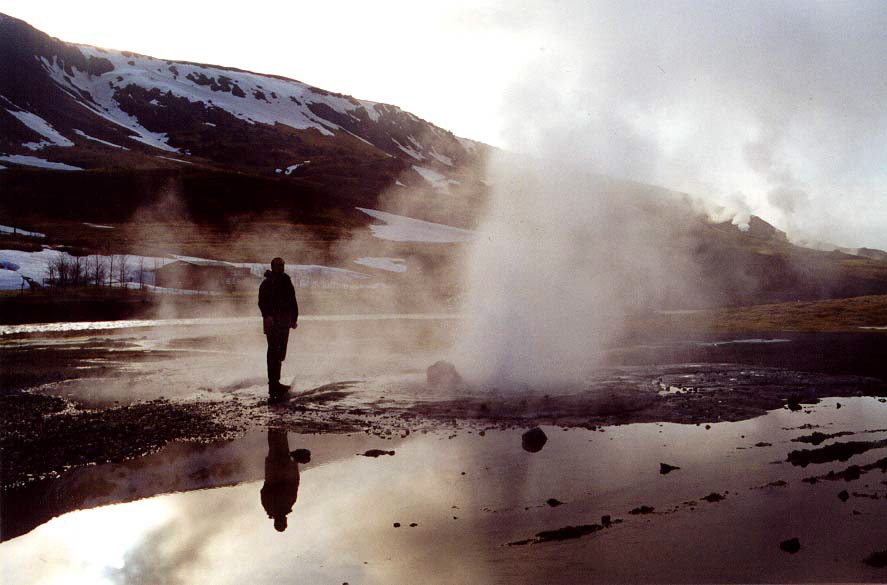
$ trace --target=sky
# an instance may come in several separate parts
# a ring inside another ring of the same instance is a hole
[[[0,0],[0,10],[64,40],[133,51],[157,57],[210,63],[287,76],[332,91],[396,105],[459,135],[544,158],[561,158],[606,174],[657,184],[715,201],[742,217],[755,212],[797,238],[843,245],[887,248],[887,37],[887,2],[750,1],[746,2],[590,2],[586,0],[456,0],[432,3],[403,0],[312,2],[200,3],[159,0],[130,6],[103,0],[60,1]]]

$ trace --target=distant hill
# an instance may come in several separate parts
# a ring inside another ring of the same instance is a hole
[[[455,135],[395,106],[366,101],[320,89],[291,79],[211,65],[158,59],[133,53],[72,44],[52,38],[20,20],[0,14],[0,165],[23,172],[5,172],[4,188],[8,194],[39,194],[39,200],[3,201],[4,211],[18,215],[39,209],[48,214],[69,212],[72,204],[96,206],[99,220],[118,221],[155,196],[159,188],[173,180],[181,198],[198,219],[279,210],[298,219],[320,220],[331,209],[337,209],[357,223],[367,221],[353,206],[378,207],[380,193],[403,190],[428,204],[411,207],[431,219],[444,217],[464,225],[473,218],[461,200],[482,191],[476,172],[488,147]],[[442,192],[451,200],[445,207],[434,202]],[[78,174],[44,171],[81,169]]]

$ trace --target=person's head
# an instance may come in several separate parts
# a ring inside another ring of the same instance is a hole
[[[283,273],[285,265],[283,259],[279,257],[275,257],[271,262],[271,268],[272,272],[277,273]]]
[[[278,532],[282,532],[286,530],[287,526],[287,519],[285,515],[281,515],[274,518],[274,527]]]

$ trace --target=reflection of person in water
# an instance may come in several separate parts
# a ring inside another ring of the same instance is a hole
[[[296,502],[300,479],[298,464],[310,462],[310,452],[304,449],[289,452],[288,440],[286,431],[281,429],[268,429],[268,442],[269,450],[265,462],[265,480],[260,492],[262,504],[269,518],[273,518],[275,530],[282,532],[287,528],[287,517]]]

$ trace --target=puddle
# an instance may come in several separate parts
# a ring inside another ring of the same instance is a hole
[[[363,435],[304,435],[265,431],[217,446],[177,445],[133,462],[79,469],[3,498],[4,534],[22,534],[0,545],[4,583],[282,583],[424,583],[885,581],[887,573],[862,562],[869,554],[887,547],[887,475],[875,467],[853,481],[803,482],[805,478],[867,465],[887,455],[887,445],[842,460],[799,467],[786,461],[790,452],[810,445],[792,441],[822,426],[831,435],[818,448],[848,440],[879,443],[887,439],[887,406],[871,398],[826,399],[800,413],[782,409],[751,420],[705,426],[659,423],[633,424],[593,430],[543,427],[548,439],[541,450],[532,454],[521,447],[522,430],[414,434],[389,440]],[[308,448],[311,462],[298,464],[280,453]],[[795,555],[780,550],[780,542],[798,537],[801,548]],[[269,516],[269,509],[288,519],[283,532]],[[358,455],[374,448],[395,454],[369,458]],[[680,468],[663,474],[661,463]]]

